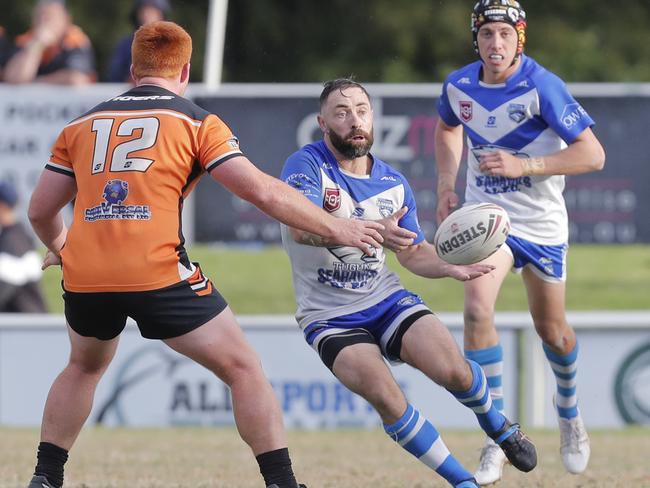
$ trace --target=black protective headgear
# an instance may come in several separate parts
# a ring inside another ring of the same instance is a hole
[[[474,7],[471,17],[471,27],[475,52],[479,53],[477,37],[479,29],[486,23],[495,22],[504,22],[513,26],[517,33],[518,38],[516,54],[514,60],[522,54],[526,40],[525,30],[527,25],[525,12],[518,1],[510,0],[480,0]]]

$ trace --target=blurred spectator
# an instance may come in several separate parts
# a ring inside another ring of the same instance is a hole
[[[6,64],[4,72],[4,81],[11,83],[19,83],[38,82],[79,85],[93,82],[96,78],[94,63],[94,54],[89,39],[79,26],[73,25],[64,0],[38,0],[33,13],[31,30],[16,38],[16,47],[13,54]]]
[[[17,221],[15,210],[18,198],[14,186],[8,182],[0,181],[0,312],[8,312],[43,313],[47,312],[45,302],[42,295],[39,282],[42,274],[41,267],[41,258],[34,248],[34,241],[23,225]]]
[[[131,82],[130,68],[131,62],[131,47],[135,30],[141,26],[154,21],[165,20],[170,10],[170,4],[168,0],[135,0],[130,18],[134,28],[133,32],[123,38],[116,44],[111,57],[108,79],[109,82]]]
[[[11,51],[11,44],[6,35],[5,29],[0,25],[0,82],[3,78],[3,72],[4,66]]]

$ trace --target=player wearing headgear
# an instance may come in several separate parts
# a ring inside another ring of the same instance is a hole
[[[477,482],[449,451],[433,425],[408,401],[385,363],[384,357],[395,364],[407,363],[450,391],[462,404],[473,410],[481,427],[502,447],[513,464],[522,471],[529,471],[536,466],[536,451],[531,441],[492,404],[485,375],[477,363],[465,359],[450,333],[418,296],[404,289],[397,276],[386,267],[384,248],[378,248],[371,255],[347,246],[339,246],[304,231],[282,226],[283,243],[291,261],[298,310],[296,316],[307,341],[337,378],[349,389],[365,398],[378,411],[388,435],[456,488],[477,488]],[[439,259],[433,246],[425,241],[418,223],[414,196],[405,177],[369,152],[373,142],[373,115],[368,93],[362,85],[350,79],[339,79],[325,83],[320,99],[319,125],[324,135],[323,140],[305,146],[288,158],[282,173],[283,179],[331,214],[342,218],[377,220],[384,225],[384,246],[396,250],[399,263],[415,274],[430,278],[449,276],[462,281],[474,279],[490,271],[492,267],[482,265],[452,266]]]
[[[578,349],[575,333],[566,322],[565,311],[566,252],[568,245],[568,217],[563,197],[564,175],[577,174],[603,169],[605,152],[591,129],[594,122],[582,106],[572,97],[563,81],[524,54],[527,22],[526,13],[518,2],[510,0],[483,0],[475,4],[471,17],[471,27],[475,49],[480,59],[450,74],[444,84],[438,107],[440,118],[435,134],[436,161],[438,166],[437,220],[443,220],[460,202],[455,189],[465,133],[468,149],[465,203],[492,202],[508,210],[512,226],[511,235],[499,251],[484,261],[496,267],[489,275],[465,283],[465,355],[482,365],[488,378],[495,404],[503,410],[502,372],[503,353],[494,324],[495,304],[501,284],[510,269],[521,272],[527,292],[530,312],[557,381],[555,400],[560,427],[562,460],[569,473],[582,473],[586,468],[590,453],[588,437],[577,406],[576,383],[576,364]],[[500,480],[505,458],[500,448],[488,439],[475,477],[482,485]]]

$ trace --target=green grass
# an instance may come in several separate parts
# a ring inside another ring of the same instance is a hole
[[[66,488],[257,488],[263,486],[254,457],[232,428],[109,429],[86,428],[71,451],[66,470]],[[373,430],[289,431],[289,445],[297,478],[311,488],[443,488],[449,485],[409,454],[401,449],[377,428]],[[567,474],[561,464],[559,453],[559,435],[557,431],[543,430],[529,432],[537,447],[539,464],[531,473],[524,474],[507,465],[498,488],[532,487],[541,488],[621,488],[650,486],[647,458],[650,447],[649,428],[627,428],[622,430],[590,431],[592,453],[590,465],[585,473],[578,476]],[[33,471],[38,434],[38,429],[22,429],[0,428],[0,488],[24,488]],[[484,435],[478,431],[443,431],[441,433],[450,450],[470,470],[475,470]]]
[[[190,259],[200,262],[204,271],[213,281],[237,314],[293,314],[295,310],[289,260],[281,247],[267,247],[254,250],[198,245],[189,249]],[[616,246],[573,245],[569,253],[567,292],[567,308],[571,310],[650,309],[649,291],[650,287],[650,245]],[[420,295],[433,310],[442,312],[462,310],[463,295],[462,284],[451,279],[429,280],[413,275],[399,266],[393,254],[389,254],[389,266],[400,275],[405,286]],[[520,276],[510,275],[504,283],[497,306],[498,310],[527,310],[526,299]],[[61,274],[59,268],[46,271],[43,284],[51,312],[61,313],[63,309],[60,284]]]

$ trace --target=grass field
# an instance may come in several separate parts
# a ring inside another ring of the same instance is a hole
[[[148,430],[138,429],[88,429],[83,431],[66,467],[66,488],[261,488],[261,482],[253,456],[233,429],[193,428]],[[300,480],[312,488],[424,488],[449,487],[446,483],[397,446],[378,430],[350,430],[344,431],[310,432],[290,431],[289,439],[295,470]],[[532,473],[523,474],[508,466],[503,479],[495,488],[607,488],[650,487],[650,468],[647,461],[650,448],[650,430],[638,428],[613,431],[591,431],[592,455],[590,466],[585,474],[577,476],[567,474],[562,467],[558,450],[558,434],[554,431],[535,431],[530,434],[538,446],[539,465]],[[38,441],[38,431],[31,429],[5,429],[0,429],[0,488],[24,488],[33,469],[35,445]],[[482,436],[476,431],[443,431],[442,435],[451,451],[471,470],[476,467]]]
[[[191,259],[200,262],[204,271],[213,281],[237,314],[293,314],[295,310],[289,260],[280,247],[266,247],[255,250],[202,246],[193,246],[189,251]],[[573,310],[616,309],[650,309],[648,289],[650,285],[650,245],[620,246],[599,246],[573,245],[569,253],[567,296],[567,309]],[[413,275],[399,266],[393,254],[389,252],[389,266],[400,275],[405,286],[423,297],[426,303],[435,311],[461,311],[463,298],[462,284],[451,279],[429,280]],[[525,292],[519,276],[511,275],[506,280],[497,306],[498,310],[527,310]],[[52,312],[61,313],[63,309],[60,283],[61,275],[60,268],[46,271],[44,282],[48,303]]]

